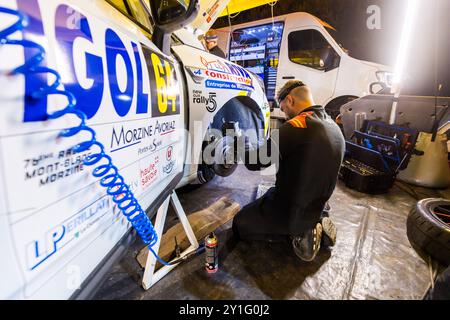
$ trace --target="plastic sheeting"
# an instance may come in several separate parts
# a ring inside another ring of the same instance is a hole
[[[203,268],[204,256],[199,256],[187,263],[179,266],[147,292],[142,291],[136,279],[141,270],[129,267],[136,264],[132,254],[116,266],[96,298],[101,299],[115,298],[138,299],[420,299],[429,287],[430,281],[428,266],[411,247],[406,235],[406,217],[418,199],[429,197],[449,197],[449,189],[441,194],[429,189],[412,187],[398,182],[387,194],[372,196],[349,190],[340,181],[330,201],[332,207],[331,216],[338,228],[337,245],[331,250],[322,249],[315,262],[305,263],[297,258],[288,244],[256,242],[248,243],[243,242],[235,243],[231,240],[231,222],[223,226],[216,232],[219,238],[219,272],[213,276],[207,275]],[[264,176],[250,172],[240,166],[232,176],[225,178],[217,177],[205,186],[178,194],[186,212],[192,212],[207,206],[224,195],[244,205],[256,198],[257,186],[261,184],[267,186],[274,181],[274,176]]]

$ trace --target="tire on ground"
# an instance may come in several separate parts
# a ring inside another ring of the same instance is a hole
[[[450,210],[450,200],[429,198],[419,201],[411,211],[407,219],[407,236],[412,246],[425,261],[426,261],[428,255],[445,266],[450,265],[450,226],[433,214],[434,210],[444,207],[446,210]]]

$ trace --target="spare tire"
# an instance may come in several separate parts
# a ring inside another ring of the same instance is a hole
[[[407,235],[412,247],[425,259],[428,255],[445,266],[450,265],[450,201],[443,199],[430,198],[419,201],[415,207],[410,213],[407,219]]]

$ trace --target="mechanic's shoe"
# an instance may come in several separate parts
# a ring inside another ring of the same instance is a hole
[[[304,235],[292,237],[292,245],[295,253],[301,260],[309,262],[314,260],[316,256],[320,249],[320,246],[322,234],[322,226],[319,222],[313,230],[309,231]]]
[[[325,203],[325,205],[323,211],[328,214],[331,210],[331,207],[328,201]]]
[[[336,241],[337,229],[332,220],[328,217],[324,217],[321,221],[322,229],[323,233],[322,236],[322,242],[323,246],[327,247],[331,247],[335,245]]]

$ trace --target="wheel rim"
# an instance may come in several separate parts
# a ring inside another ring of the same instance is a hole
[[[234,172],[237,167],[237,163],[234,162],[234,154],[233,152],[234,140],[231,136],[226,136],[219,140],[218,140],[217,144],[215,148],[215,154],[214,156],[215,162],[212,167],[215,173],[220,176],[225,177],[229,176]]]
[[[434,218],[448,227],[450,227],[450,204],[446,205],[442,204],[436,206],[431,209],[431,212]]]

